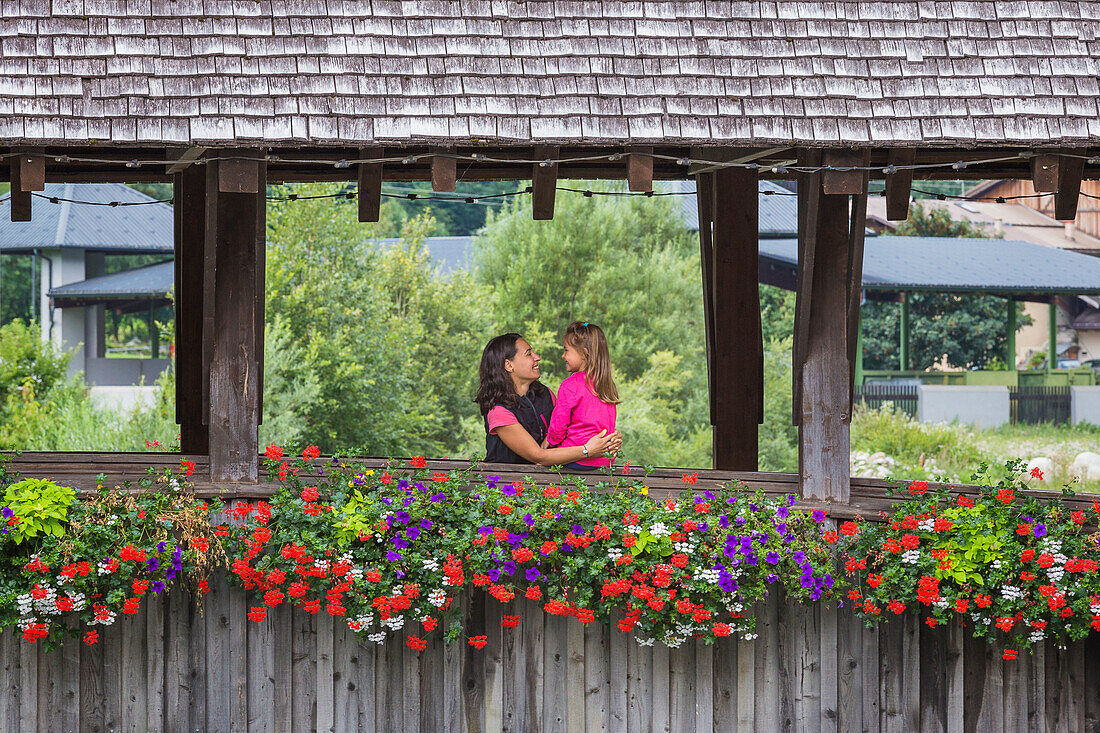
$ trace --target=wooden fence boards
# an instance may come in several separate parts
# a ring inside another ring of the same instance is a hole
[[[466,609],[467,635],[485,634],[490,642],[480,652],[465,643],[443,644],[439,631],[427,636],[428,648],[419,655],[405,645],[405,637],[420,630],[411,623],[380,646],[361,640],[346,627],[346,619],[281,607],[270,610],[264,623],[248,622],[242,611],[260,602],[222,583],[213,583],[201,609],[183,592],[150,600],[140,613],[99,628],[100,642],[90,647],[75,639],[52,653],[9,632],[0,638],[0,729],[6,733],[49,731],[424,731],[558,731],[570,733],[757,731],[995,731],[1100,731],[1100,633],[1063,649],[1046,643],[1012,661],[959,626],[928,628],[916,614],[893,618],[870,630],[846,608],[788,605],[776,593],[756,608],[758,639],[722,639],[712,646],[692,639],[677,649],[642,645],[610,624],[582,626],[576,619],[543,615],[537,603],[522,598],[504,606],[481,592],[455,601]],[[503,629],[500,618],[514,611],[523,617],[518,629]]]

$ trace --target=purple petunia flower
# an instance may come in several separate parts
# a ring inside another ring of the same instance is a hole
[[[786,535],[788,532],[788,528],[786,523],[780,522],[775,524],[777,531],[782,535]]]
[[[801,550],[798,550],[793,553],[792,559],[798,564],[801,565],[806,562],[806,557],[805,553]]]
[[[517,567],[515,561],[507,560],[502,563],[502,569],[505,574],[510,575],[515,574]]]
[[[826,515],[824,511],[820,510],[813,510],[812,517],[815,522],[820,523],[824,522],[826,519]]]
[[[502,489],[502,493],[507,496],[514,496],[518,493],[514,485],[509,484]]]
[[[400,479],[396,486],[397,490],[403,490],[407,489],[410,485],[409,481],[405,479]]]
[[[743,525],[748,521],[743,517],[740,516],[736,517],[734,521],[735,525],[739,526]]]
[[[9,519],[14,516],[13,510],[5,506],[0,512],[5,519]]]
[[[778,579],[778,575],[774,573],[771,573],[766,576],[766,582],[771,583],[775,583]]]
[[[146,561],[147,571],[150,572],[155,572],[159,567],[159,560],[156,558],[150,558]]]
[[[719,519],[719,528],[725,529],[729,527],[731,523],[727,515],[721,515]]]
[[[432,503],[437,503],[446,499],[446,495],[442,493],[438,493],[429,497],[429,501]]]
[[[530,582],[535,582],[542,576],[538,569],[534,567],[529,567],[525,574],[526,579]]]
[[[164,592],[165,586],[163,582],[157,581],[152,584],[151,589],[152,593],[157,594]]]
[[[793,494],[789,494],[787,497],[788,502],[788,506],[793,506],[796,502],[796,498]]]
[[[709,489],[704,489],[704,495],[707,499],[712,501],[716,500],[717,496]]]
[[[402,560],[402,555],[395,551],[391,550],[386,552],[386,556],[387,560],[391,562],[396,562]]]
[[[780,518],[780,519],[784,519],[789,516],[790,510],[785,506],[780,506],[776,511],[776,516]]]
[[[766,555],[765,559],[769,563],[773,565],[779,563],[779,556],[777,552],[773,551],[769,551]]]
[[[492,489],[496,488],[500,480],[500,476],[492,475],[487,477],[486,482],[487,488]]]
[[[803,576],[800,583],[802,588],[813,588],[815,584],[813,576]]]
[[[431,529],[434,523],[430,519],[426,519],[422,519],[419,525],[420,528],[426,531]]]
[[[491,581],[495,583],[499,581],[501,575],[501,571],[496,568],[491,568],[487,573],[487,574]]]
[[[522,517],[523,521],[529,525],[534,525],[534,518],[529,512]]]
[[[409,522],[410,518],[410,514],[402,508],[394,516],[394,520],[396,523],[405,524]]]
[[[582,526],[578,524],[574,524],[571,528],[572,533],[579,536],[584,534],[584,530]]]
[[[396,536],[391,539],[395,549],[405,549],[409,546],[407,541],[400,536]]]
[[[1047,532],[1046,526],[1043,524],[1036,524],[1033,530],[1033,533],[1036,538],[1040,538],[1046,536]]]
[[[161,541],[156,546],[158,554],[159,553],[163,552],[165,550],[167,542]]]
[[[419,537],[421,529],[417,526],[412,526],[405,530],[406,537],[410,540],[414,541]]]

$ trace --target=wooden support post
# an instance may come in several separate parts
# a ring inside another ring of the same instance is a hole
[[[1057,303],[1056,296],[1052,295],[1049,298],[1048,323],[1048,354],[1046,371],[1049,376],[1056,367],[1057,361]]]
[[[627,170],[628,190],[632,192],[652,192],[653,174],[653,147],[637,146],[629,149],[627,164]]]
[[[383,178],[383,163],[361,163],[358,167],[358,221],[363,222],[378,222],[380,216],[381,190]],[[361,159],[379,159],[384,157],[384,149],[380,147],[363,148],[360,153]]]
[[[899,369],[902,371],[908,371],[910,363],[909,357],[910,333],[910,313],[907,293],[901,292],[899,305],[900,311],[899,336]]]
[[[213,159],[207,165],[206,254],[213,257],[213,339],[209,377],[209,438],[211,477],[213,481],[255,481],[258,476],[258,428],[261,411],[262,310],[264,249],[266,230],[266,164],[259,162],[249,168],[253,179],[247,180],[239,162]],[[232,151],[229,155],[259,157],[259,151]]]
[[[858,245],[852,227],[860,226],[859,222],[849,222],[849,196],[824,193],[821,173],[804,173],[799,176],[799,260],[795,331],[794,385],[795,389],[794,415],[799,431],[799,456],[802,496],[809,499],[847,503],[850,495],[849,451],[850,447],[850,410],[854,364],[854,340],[848,336],[853,324],[851,301],[860,292],[852,285],[861,268],[855,261]],[[820,165],[821,151],[805,151],[800,155],[799,164],[809,166]]]
[[[848,405],[846,413],[846,421],[850,423],[855,395],[857,372],[859,376],[858,384],[862,387],[862,358],[860,334],[860,328],[862,292],[862,271],[866,225],[867,193],[869,178],[869,171],[863,169],[860,173],[860,180],[857,185],[851,186],[852,192],[851,216],[849,230],[847,294],[847,322],[846,326],[849,385]],[[866,168],[869,163],[870,151],[865,151],[860,154],[859,166]]]
[[[887,219],[891,221],[905,221],[908,217],[913,175],[913,170],[896,169],[900,166],[912,165],[915,159],[915,151],[911,149],[892,149],[889,154],[885,186],[887,210]]]
[[[42,154],[44,150],[40,148],[15,150],[17,154],[9,158],[9,172],[11,185],[10,196],[10,213],[12,222],[24,222],[31,221],[32,213],[32,192],[45,190],[45,160]]]
[[[1010,371],[1016,371],[1016,343],[1017,321],[1017,308],[1015,300],[1010,297],[1006,299],[1007,344],[1006,347],[1006,368]]]
[[[710,422],[713,426],[717,411],[714,369],[714,319],[713,300],[714,278],[714,256],[712,236],[713,223],[714,183],[713,172],[696,175],[696,189],[700,242],[700,251],[707,368]]]
[[[1054,197],[1055,218],[1064,221],[1073,221],[1076,217],[1081,184],[1084,171],[1085,157],[1087,150],[1071,150],[1077,157],[1060,158],[1058,173],[1058,189]]]
[[[758,277],[759,259],[758,179],[756,171],[740,168],[724,168],[713,173],[712,237],[713,255],[712,305],[713,350],[711,386],[714,402],[714,468],[726,470],[756,471],[758,467],[758,426],[763,420],[763,349]]]
[[[181,452],[185,454],[207,454],[209,450],[207,421],[209,416],[209,362],[204,335],[204,281],[206,206],[206,170],[201,166],[192,164],[174,175],[175,254],[174,259],[175,272],[176,404],[176,421],[180,426]]]
[[[431,158],[431,179],[433,192],[455,192],[457,182],[456,159],[445,154],[441,154]],[[437,151],[443,153],[450,151]]]
[[[555,146],[539,146],[535,152],[535,159],[541,161],[533,165],[532,174],[532,211],[534,220],[552,220],[554,215],[558,166],[559,148]]]

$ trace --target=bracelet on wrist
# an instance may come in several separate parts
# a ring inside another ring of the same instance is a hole
[[[585,458],[589,457],[589,452],[586,444],[582,444],[581,449],[582,447],[582,452]]]

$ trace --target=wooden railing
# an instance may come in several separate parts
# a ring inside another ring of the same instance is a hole
[[[403,733],[533,731],[598,732],[691,731],[1090,731],[1100,726],[1100,634],[1061,649],[1045,644],[1011,662],[961,627],[931,629],[909,614],[868,630],[846,609],[789,605],[774,596],[755,610],[759,637],[752,641],[723,639],[711,647],[694,640],[677,649],[643,646],[610,624],[583,626],[577,619],[545,615],[534,601],[519,600],[503,605],[482,593],[464,601],[466,634],[487,636],[487,646],[479,652],[461,641],[446,646],[436,632],[422,654],[407,648],[399,632],[381,646],[359,641],[340,619],[277,606],[261,624],[246,620],[247,596],[216,583],[198,610],[185,593],[175,592],[104,630],[93,648],[74,641],[51,653],[9,634],[0,637],[0,727],[7,733],[47,731],[391,731]],[[501,628],[501,614],[521,614],[519,628]]]

